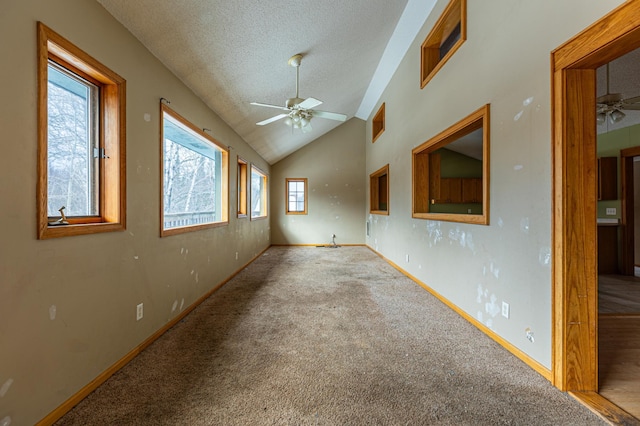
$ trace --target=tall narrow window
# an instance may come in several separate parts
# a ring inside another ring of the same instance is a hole
[[[39,134],[38,139],[38,235],[39,239],[121,230],[125,229],[125,80],[43,24],[38,22],[38,93]]]
[[[263,218],[267,217],[267,178],[266,174],[256,167],[252,165],[251,170],[251,218],[254,219]]]
[[[286,178],[286,214],[307,214],[307,178]]]
[[[161,235],[165,236],[207,228],[228,223],[228,152],[221,144],[162,103],[162,171],[163,181]]]
[[[242,159],[238,156],[237,173],[237,217],[247,217],[247,185],[248,181],[247,172],[247,162]]]

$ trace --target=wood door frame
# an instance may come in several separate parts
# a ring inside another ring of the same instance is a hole
[[[552,372],[554,385],[564,391],[598,391],[597,300],[597,236],[596,213],[597,188],[596,123],[595,104],[596,90],[595,75],[597,67],[640,47],[640,1],[631,1],[623,4],[582,32],[553,51],[551,55],[552,79],[552,242],[553,246],[552,269],[552,321],[553,325]]]
[[[622,225],[622,273],[625,275],[633,276],[635,267],[635,229],[634,206],[634,175],[633,158],[640,155],[640,146],[636,146],[620,150],[621,178],[621,195]]]

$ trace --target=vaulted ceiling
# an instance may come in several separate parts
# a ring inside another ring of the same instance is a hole
[[[272,164],[338,126],[341,122],[316,117],[312,118],[312,132],[305,133],[285,125],[282,119],[261,127],[256,123],[281,113],[276,109],[254,106],[251,102],[284,105],[286,99],[296,96],[296,69],[286,64],[293,54],[304,54],[300,68],[300,98],[313,97],[324,102],[316,109],[345,114],[348,118],[367,119],[391,76],[435,4],[435,0],[306,0],[286,1],[242,0],[186,0],[172,1],[142,0],[97,0],[162,62],[266,160]]]

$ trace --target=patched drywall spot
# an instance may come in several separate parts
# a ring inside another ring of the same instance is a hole
[[[5,396],[9,390],[14,381],[12,378],[7,379],[0,388],[0,398]]]
[[[539,263],[543,266],[550,266],[551,258],[551,248],[549,247],[541,247],[539,251]]]
[[[523,233],[528,234],[529,234],[530,226],[530,219],[527,217],[525,217],[521,219],[520,224],[520,229]]]
[[[502,218],[500,217],[499,216],[497,223],[497,225],[501,228],[505,227],[504,226],[504,222]]]
[[[0,421],[0,426],[9,426],[11,424],[11,420],[10,416],[6,416],[1,420]]]
[[[336,220],[340,220],[340,216],[338,215],[336,215],[335,218]]]
[[[427,221],[426,227],[429,237],[429,248],[436,245],[443,240],[444,236],[441,227],[441,223],[437,221]]]
[[[527,106],[531,104],[533,102],[534,98],[535,97],[528,97],[530,98],[526,98],[523,102],[523,106]]]
[[[514,121],[518,121],[522,116],[524,112],[523,110],[519,111],[514,117]]]
[[[176,299],[173,303],[171,311],[172,313],[176,310],[178,305],[178,301]]]
[[[196,273],[195,276],[195,280],[197,284],[199,281],[199,273]]]
[[[520,164],[516,165],[513,167],[515,171],[519,171],[523,169],[524,166]]]
[[[491,317],[495,317],[501,312],[501,308],[497,302],[497,298],[495,294],[491,294],[489,301],[485,303],[485,312],[491,316]]]
[[[144,121],[149,122],[151,121],[151,115],[149,113],[145,113],[143,116]]]
[[[184,306],[184,298],[181,299],[180,308],[179,306],[180,311],[182,311]]]
[[[134,234],[133,232],[129,232],[129,233],[133,238]]]
[[[139,256],[137,255],[135,255],[133,256],[134,260],[138,260],[139,258]]]
[[[56,305],[51,305],[49,308],[49,316],[51,320],[55,320],[57,313],[57,309]]]

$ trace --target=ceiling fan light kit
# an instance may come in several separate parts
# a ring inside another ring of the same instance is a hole
[[[322,101],[311,97],[304,99],[299,97],[299,69],[303,55],[301,54],[295,54],[288,61],[288,65],[296,68],[296,92],[295,96],[286,100],[284,107],[275,105],[255,102],[251,102],[251,105],[265,107],[280,109],[288,112],[286,112],[256,123],[258,125],[262,126],[279,120],[285,118],[284,123],[294,129],[296,128],[300,129],[305,133],[312,130],[310,123],[313,116],[333,120],[346,121],[346,115],[337,113],[316,110],[312,109],[322,104]]]
[[[597,98],[596,103],[596,120],[598,125],[606,124],[608,118],[608,120],[611,125],[618,123],[624,119],[627,115],[621,110],[640,110],[640,97],[624,99],[621,93],[610,93],[609,88],[609,62],[606,65],[606,94]]]

